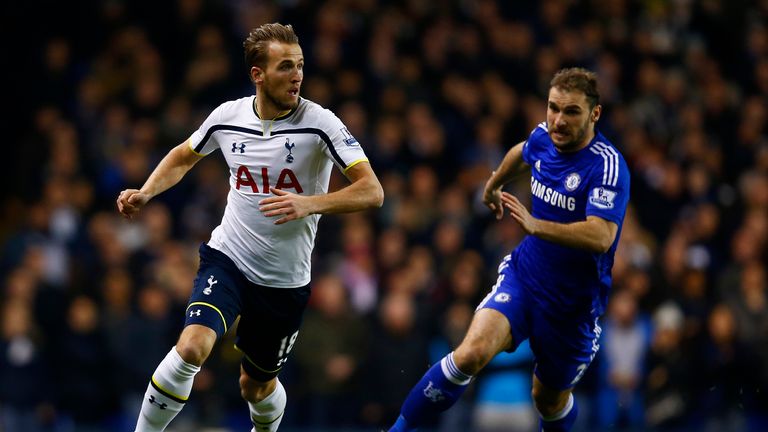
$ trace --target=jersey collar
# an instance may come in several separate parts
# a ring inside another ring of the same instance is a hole
[[[303,98],[299,97],[299,101],[296,106],[285,114],[275,118],[271,120],[273,121],[277,121],[285,119],[289,117],[294,113],[295,113],[299,106],[302,102]],[[256,109],[256,96],[253,96],[253,99],[251,104],[254,115],[258,118],[261,119]]]

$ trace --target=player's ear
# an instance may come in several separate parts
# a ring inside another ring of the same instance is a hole
[[[262,69],[256,66],[252,66],[250,70],[250,75],[251,81],[255,84],[261,84],[263,81],[264,73]]]
[[[596,122],[599,120],[601,113],[602,108],[601,105],[596,105],[592,110],[592,112],[590,118],[592,122]]]

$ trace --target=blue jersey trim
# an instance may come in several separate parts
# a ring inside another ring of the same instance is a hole
[[[259,136],[263,136],[263,133],[260,131],[243,127],[231,125],[216,125],[209,128],[209,129],[199,144],[193,149],[196,153],[200,154],[202,150],[213,133],[219,130],[230,130],[247,133],[253,134]]]
[[[339,155],[333,146],[329,136],[323,130],[315,128],[300,128],[298,129],[285,129],[272,132],[272,135],[293,134],[291,133],[302,134],[313,134],[317,135],[324,141],[333,157],[342,169],[346,169],[347,165]],[[192,149],[199,155],[213,133],[220,130],[229,130],[247,133],[259,136],[263,136],[263,132],[253,129],[231,125],[215,125],[209,129],[199,144]]]
[[[304,133],[315,134],[319,136],[325,143],[334,159],[335,159],[342,169],[346,169],[347,165],[341,158],[334,147],[329,137],[323,130],[315,128],[301,128],[297,129],[284,129],[272,132],[272,135],[276,135],[296,133]]]

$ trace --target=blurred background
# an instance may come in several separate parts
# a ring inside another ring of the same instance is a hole
[[[0,426],[6,432],[131,431],[149,376],[178,336],[197,265],[197,249],[220,220],[228,189],[226,165],[218,152],[200,162],[179,185],[153,200],[135,222],[120,219],[113,204],[120,189],[139,186],[167,151],[188,137],[218,103],[254,93],[242,57],[242,41],[252,27],[272,21],[294,24],[307,60],[302,95],[336,112],[364,147],[386,191],[385,207],[372,213],[323,217],[314,256],[313,296],[297,344],[282,376],[290,402],[281,431],[378,430],[394,421],[403,397],[428,367],[459,343],[476,305],[495,280],[498,261],[522,240],[521,230],[508,218],[496,222],[479,202],[483,184],[504,153],[545,119],[547,82],[564,66],[583,66],[598,72],[604,114],[597,126],[622,151],[632,171],[632,196],[614,266],[614,287],[597,358],[575,391],[581,407],[578,430],[768,431],[768,289],[766,279],[768,228],[768,0],[684,0],[402,1],[92,0],[57,2],[32,0],[1,5],[5,157],[0,205]],[[434,428],[441,431],[531,431],[537,420],[530,400],[531,353],[525,343],[516,353],[499,356]],[[237,390],[239,356],[230,337],[219,345],[197,378],[189,404],[172,425],[175,431],[249,431],[248,411]],[[528,178],[508,189],[528,198]],[[331,187],[342,187],[346,181],[336,173]]]

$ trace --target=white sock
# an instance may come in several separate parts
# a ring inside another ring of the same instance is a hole
[[[287,401],[285,389],[278,379],[276,379],[276,388],[271,394],[264,399],[256,403],[248,402],[252,422],[254,427],[251,432],[273,432],[277,430],[283,415]]]
[[[567,416],[572,409],[574,405],[574,398],[572,393],[571,393],[567,402],[563,409],[559,412],[551,416],[547,417],[543,416],[536,407],[536,410],[542,420],[549,422],[557,421]]]
[[[162,432],[176,415],[181,411],[191,391],[195,374],[199,371],[201,367],[184,362],[174,346],[158,366],[152,377],[144,398],[135,431],[140,432]]]

